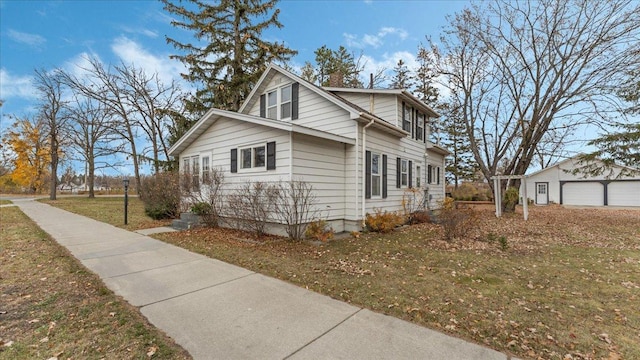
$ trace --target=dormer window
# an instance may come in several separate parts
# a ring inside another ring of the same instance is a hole
[[[264,94],[260,98],[260,116],[276,120],[294,120],[298,118],[298,91],[299,87],[298,83],[294,83],[275,89],[273,89]]]

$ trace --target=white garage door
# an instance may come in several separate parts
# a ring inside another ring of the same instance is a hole
[[[608,186],[608,205],[613,206],[640,206],[640,181],[618,181],[616,182],[611,182]]]
[[[570,205],[593,206],[604,206],[604,188],[603,184],[596,182],[586,182],[580,183],[565,183],[563,186],[563,205]]]

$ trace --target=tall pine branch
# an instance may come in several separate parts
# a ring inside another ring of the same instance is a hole
[[[281,43],[265,41],[262,35],[265,30],[271,27],[281,28],[282,24],[278,21],[279,9],[274,9],[278,0],[222,0],[212,3],[196,0],[187,0],[176,3],[166,0],[162,0],[165,10],[179,18],[172,21],[172,25],[193,32],[194,42],[184,42],[167,36],[166,41],[183,54],[170,56],[186,65],[188,72],[182,75],[184,79],[194,84],[196,88],[195,95],[185,100],[186,111],[198,117],[212,107],[237,111],[268,64],[272,62],[285,62],[297,53]]]

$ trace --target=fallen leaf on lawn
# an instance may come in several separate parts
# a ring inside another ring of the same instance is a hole
[[[11,347],[13,345],[13,341],[7,341],[3,343],[2,346],[5,347]]]
[[[37,323],[41,320],[37,319],[33,319],[28,321],[29,324]]]
[[[157,347],[153,346],[152,345],[149,349],[148,347],[147,355],[148,357],[152,357],[156,352],[157,351]]]
[[[608,334],[604,333],[603,333],[599,335],[599,339],[608,343],[609,344],[611,344],[611,341]]]
[[[49,341],[49,338],[47,337],[45,337],[41,339],[40,342],[40,343],[44,343]]]
[[[115,317],[116,313],[117,312],[110,312],[109,315],[111,317]]]

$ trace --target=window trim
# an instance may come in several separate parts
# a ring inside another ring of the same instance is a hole
[[[237,149],[239,159],[238,160],[238,172],[267,171],[267,143],[255,143],[253,144],[239,146]],[[263,166],[256,166],[256,150],[261,148],[263,149]],[[245,167],[244,164],[245,157],[244,159],[245,150],[250,150],[250,157],[251,167]]]
[[[415,139],[420,141],[424,141],[425,114],[418,112],[416,118],[416,132]]]
[[[400,164],[400,187],[403,188],[407,188],[409,184],[409,160],[407,159],[401,159]]]
[[[267,89],[261,97],[261,108],[260,115],[262,117],[274,120],[281,120],[288,121],[297,119],[297,112],[294,116],[295,105],[294,102],[297,102],[297,95],[293,93],[295,92],[294,83],[289,83],[287,84]],[[289,105],[289,116],[285,117],[282,117],[282,106]],[[283,91],[287,88],[289,88],[289,99],[284,102],[282,101],[283,95]],[[269,105],[269,99],[272,94],[275,94],[275,105]],[[275,118],[269,116],[270,112],[273,108],[276,111]],[[264,105],[264,113],[262,108]]]
[[[370,176],[371,186],[371,199],[379,199],[383,198],[383,190],[382,186],[383,172],[385,172],[380,170],[383,168],[383,155],[380,153],[371,151],[371,159],[370,166],[371,172]],[[377,172],[374,173],[373,163],[374,157],[378,157],[378,165]],[[378,189],[379,193],[377,194],[374,193],[374,177],[378,177],[376,181],[378,185]]]

